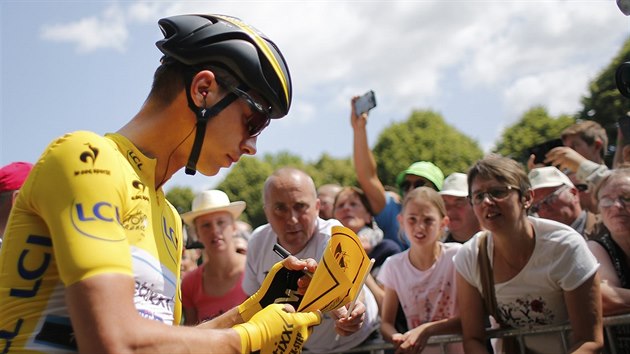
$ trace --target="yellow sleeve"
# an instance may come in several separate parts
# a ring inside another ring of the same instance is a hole
[[[24,187],[33,189],[29,202],[38,215],[45,221],[51,236],[60,277],[66,286],[95,275],[105,273],[122,273],[132,275],[131,258],[129,244],[120,220],[124,207],[127,184],[125,179],[128,173],[125,167],[126,162],[111,141],[93,133],[85,132],[77,132],[63,136],[52,143],[36,165],[29,185]]]

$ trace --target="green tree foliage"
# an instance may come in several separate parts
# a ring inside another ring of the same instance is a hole
[[[181,214],[190,211],[193,198],[194,198],[194,194],[191,188],[187,187],[175,186],[169,190],[166,194],[166,198],[177,210]]]
[[[255,227],[267,222],[264,214],[262,200],[262,187],[266,178],[274,171],[272,164],[265,160],[272,159],[267,156],[262,161],[254,157],[244,157],[232,168],[227,176],[216,188],[223,191],[229,196],[231,201],[241,200],[247,203],[246,209],[240,218]]]
[[[415,161],[431,161],[443,170],[445,175],[455,172],[465,172],[477,160],[482,157],[483,153],[477,142],[446,123],[441,115],[429,110],[413,111],[407,121],[392,124],[381,133],[373,150],[377,165],[377,174],[384,185],[394,186],[397,174]]]
[[[543,106],[538,106],[527,111],[518,122],[504,130],[494,151],[502,155],[511,157],[525,164],[528,158],[525,153],[526,149],[536,144],[552,139],[559,138],[562,131],[569,126],[575,123],[574,119],[567,115],[562,115],[556,118],[551,117]]]
[[[316,186],[326,183],[338,183],[344,185],[356,185],[356,179],[353,167],[349,158],[345,159],[336,159],[327,154],[323,154],[321,158],[313,164],[306,163],[298,156],[285,151],[275,155],[267,154],[260,159],[252,157],[245,157],[235,166],[217,188],[226,192],[231,200],[243,200],[248,204],[241,219],[248,222],[255,228],[267,222],[263,209],[262,196],[263,185],[267,177],[277,169],[283,167],[294,167],[303,170],[313,177]]]
[[[607,130],[610,142],[616,142],[616,133],[615,124],[618,118],[627,114],[630,110],[630,100],[622,96],[617,89],[615,81],[615,75],[617,67],[622,63],[630,60],[630,38],[628,38],[618,53],[612,60],[589,85],[589,94],[582,98],[583,109],[578,113],[577,118],[585,120],[594,120],[602,125]]]
[[[336,183],[343,186],[357,185],[356,174],[350,158],[340,159],[336,159],[325,153],[324,153],[320,159],[306,168],[306,172],[313,178],[316,186],[318,186],[329,183]]]

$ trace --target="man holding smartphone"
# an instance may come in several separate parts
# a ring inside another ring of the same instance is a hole
[[[605,163],[604,158],[608,144],[608,138],[605,129],[598,123],[594,121],[588,120],[576,123],[565,129],[561,134],[562,146],[553,148],[545,152],[544,156],[531,156],[527,164],[530,171],[534,168],[538,167],[549,166],[554,166],[568,174],[575,173],[575,178],[589,186],[594,186],[601,177],[595,177],[603,173],[607,173],[608,168]],[[598,213],[597,207],[591,197],[588,189],[580,192],[580,201],[582,208],[596,214]],[[582,160],[584,163],[583,167],[579,167]]]
[[[352,97],[351,106],[351,124],[353,131],[353,156],[356,175],[359,183],[366,196],[375,215],[375,220],[384,233],[384,237],[395,241],[404,249],[408,248],[407,241],[399,238],[399,225],[396,218],[401,209],[400,199],[394,198],[386,192],[384,185],[377,176],[375,159],[369,147],[367,137],[367,128],[368,113],[357,114],[355,103],[360,97]],[[399,193],[402,198],[412,189],[422,186],[426,186],[441,191],[444,178],[443,172],[433,163],[426,161],[419,161],[412,164],[405,170],[398,174],[396,181]]]
[[[589,190],[598,184],[603,178],[609,174],[609,168],[602,162],[600,163],[590,160],[575,150],[566,146],[553,148],[546,156],[545,161],[561,170],[567,170],[575,174],[577,180],[587,184]],[[617,125],[617,146],[613,160],[613,168],[630,163],[630,138],[624,135],[621,123]],[[531,169],[538,166],[533,165],[532,158],[528,162],[528,167]],[[589,210],[595,213],[599,212],[594,204]]]

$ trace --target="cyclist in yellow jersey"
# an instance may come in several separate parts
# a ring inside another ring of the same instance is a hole
[[[161,187],[177,171],[186,165],[186,172],[213,175],[222,167],[228,167],[244,154],[255,155],[257,137],[272,119],[286,116],[291,102],[291,81],[286,63],[276,45],[255,29],[235,18],[217,15],[182,15],[161,19],[159,24],[165,38],[156,43],[164,56],[155,74],[153,86],[146,101],[136,115],[116,133],[103,136],[83,131],[68,134],[51,143],[34,166],[19,195],[9,219],[0,254],[0,352],[166,352],[171,353],[197,351],[214,352],[299,352],[312,327],[320,322],[319,313],[293,313],[288,305],[273,304],[273,289],[284,289],[288,272],[316,268],[315,261],[290,258],[274,267],[260,290],[238,307],[211,321],[194,328],[170,326],[180,324],[179,268],[182,251],[181,222],[176,210],[166,201]],[[356,330],[361,325],[360,318],[345,325]],[[296,284],[302,290],[309,284],[303,277]]]

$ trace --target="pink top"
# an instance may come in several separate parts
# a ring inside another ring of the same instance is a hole
[[[211,296],[204,293],[202,279],[204,266],[201,266],[185,275],[182,282],[182,303],[184,308],[194,308],[197,312],[197,320],[199,323],[216,317],[242,303],[248,297],[242,288],[242,281],[244,276],[244,272],[234,287],[224,295],[219,297]]]

